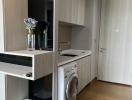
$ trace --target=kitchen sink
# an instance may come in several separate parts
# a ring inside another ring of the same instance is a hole
[[[71,57],[75,57],[79,55],[71,54],[62,54],[59,56],[64,56]]]

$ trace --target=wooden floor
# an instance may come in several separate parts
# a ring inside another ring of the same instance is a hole
[[[110,83],[100,82],[101,81],[96,81],[94,84],[90,85],[83,90],[85,91],[83,91],[78,95],[77,100],[132,100],[132,88],[130,87],[119,85],[114,84]]]

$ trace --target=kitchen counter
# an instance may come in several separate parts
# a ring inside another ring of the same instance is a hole
[[[58,55],[58,65],[59,67],[66,64],[80,59],[87,56],[89,56],[93,53],[89,50],[77,50],[72,49],[68,50],[65,50],[60,53],[60,55]],[[78,55],[74,57],[66,56],[62,56],[62,54],[71,54]]]

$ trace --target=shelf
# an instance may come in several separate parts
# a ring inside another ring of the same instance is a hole
[[[1,54],[0,57],[1,57],[0,64],[0,73],[1,73],[17,77],[31,80],[35,80],[45,76],[52,73],[53,59],[52,54],[54,53],[51,51],[42,51],[38,50],[32,51],[23,50],[19,51],[15,51],[7,52],[0,53]],[[31,64],[30,65],[30,66],[27,65]],[[24,62],[25,60],[25,64]]]
[[[22,50],[20,51],[14,51],[8,52],[4,52],[4,54],[8,54],[22,56],[31,57],[35,57],[33,56],[41,54],[51,53],[53,51],[49,51],[37,50],[30,51],[26,50]]]
[[[33,80],[33,77],[26,77],[26,74],[30,72],[32,72],[32,68],[30,67],[20,65],[12,64],[11,64],[0,62],[0,73],[1,73],[13,76],[22,78],[29,79]]]

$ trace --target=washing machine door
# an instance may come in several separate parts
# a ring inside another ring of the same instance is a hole
[[[66,100],[76,100],[77,91],[78,83],[78,79],[77,75],[71,75],[71,76],[68,81],[67,83],[66,90]]]

